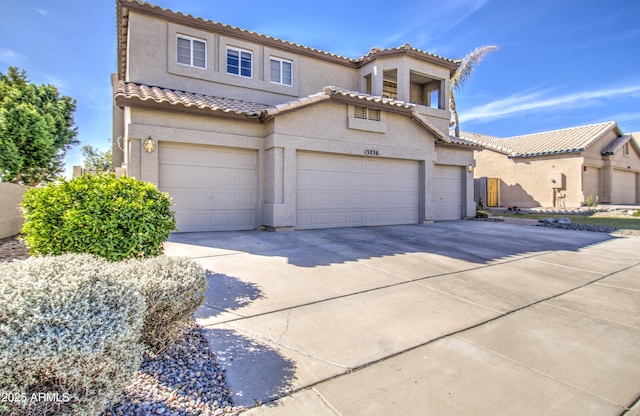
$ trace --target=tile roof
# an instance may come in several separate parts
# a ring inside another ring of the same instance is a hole
[[[508,146],[505,139],[500,138],[493,136],[480,134],[476,133],[462,132],[460,134],[461,137],[482,147],[490,149],[498,152],[503,153],[510,155],[516,155],[518,151]]]
[[[355,103],[360,102],[364,105],[374,105],[379,108],[402,113],[413,119],[433,134],[440,141],[446,143],[477,148],[481,147],[476,142],[460,138],[456,138],[446,135],[432,124],[428,119],[417,112],[414,104],[382,97],[369,95],[332,86],[326,87],[321,92],[276,105],[270,105],[176,90],[130,82],[118,81],[114,95],[116,103],[121,106],[134,104],[146,105],[168,105],[178,108],[204,111],[259,120],[263,122],[273,117],[309,106],[330,99],[344,100]]]
[[[376,96],[333,86],[328,86],[323,89],[326,94],[341,96],[347,98],[351,98],[372,104],[381,104],[385,106],[388,106],[408,109],[415,108],[415,104],[380,96]]]
[[[631,144],[640,155],[640,146],[633,135],[623,135],[625,136],[620,136],[615,139],[608,144],[601,152],[604,155],[613,155],[619,150],[627,143],[631,143]]]
[[[584,151],[610,131],[614,130],[617,136],[621,136],[622,132],[614,121],[608,122],[524,135],[505,138],[500,138],[473,133],[461,133],[462,137],[486,148],[510,155],[512,157],[529,157],[556,154],[571,153],[578,153]]]
[[[379,56],[392,55],[401,53],[405,53],[425,59],[438,60],[441,64],[443,63],[454,71],[457,69],[461,62],[461,60],[455,60],[438,55],[413,47],[408,42],[395,48],[372,48],[368,53],[361,57],[354,60],[360,64],[366,63]]]
[[[123,100],[130,101],[135,101],[169,105],[202,110],[210,110],[216,112],[221,112],[234,115],[258,118],[266,108],[273,107],[269,105],[233,99],[212,96],[189,92],[181,91],[129,82],[119,81],[118,80],[114,97],[119,105]]]

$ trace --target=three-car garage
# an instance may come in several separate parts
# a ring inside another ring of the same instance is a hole
[[[296,151],[295,198],[295,229],[310,229],[403,224],[415,224],[421,222],[421,212],[424,201],[424,176],[420,161],[415,160],[304,151]],[[260,167],[258,150],[227,147],[161,142],[158,155],[158,186],[161,191],[169,193],[173,200],[178,232],[238,230],[251,230],[259,227],[260,193]],[[461,186],[463,177],[460,166],[436,165],[434,171],[433,193],[434,197],[433,220],[462,219],[463,190]]]

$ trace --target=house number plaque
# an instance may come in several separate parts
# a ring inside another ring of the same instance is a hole
[[[378,156],[379,155],[379,151],[374,149],[365,149],[364,151],[364,155],[374,156]]]

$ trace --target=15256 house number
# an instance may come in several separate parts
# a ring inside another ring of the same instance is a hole
[[[364,155],[374,156],[378,156],[379,155],[379,151],[378,150],[370,149],[365,149],[364,151]]]

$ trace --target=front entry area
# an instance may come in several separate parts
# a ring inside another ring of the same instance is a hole
[[[364,157],[325,153],[297,152],[296,197],[296,229],[310,229],[401,224],[414,224],[419,222],[420,181],[420,167],[418,161],[372,157]]]

